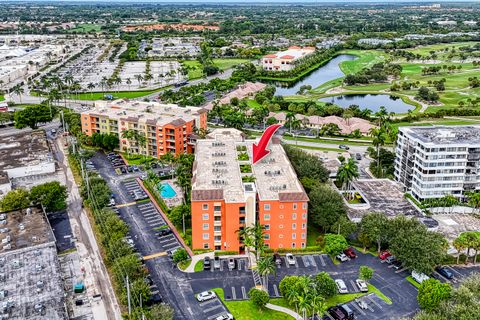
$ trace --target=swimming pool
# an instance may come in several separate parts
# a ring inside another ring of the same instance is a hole
[[[174,189],[170,184],[171,183],[162,183],[161,185],[163,186],[161,190],[161,197],[167,199],[172,198],[176,196],[176,193]]]

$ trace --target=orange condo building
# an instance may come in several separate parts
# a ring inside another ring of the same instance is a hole
[[[269,145],[270,154],[253,165],[252,160],[252,145],[255,140],[245,140],[243,133],[235,129],[216,129],[204,140],[197,140],[193,172],[191,205],[192,211],[192,241],[193,249],[210,249],[228,251],[244,252],[245,248],[238,236],[238,230],[259,223],[265,227],[264,238],[266,246],[273,249],[288,248],[302,248],[306,247],[308,198],[289,161],[282,146],[275,140]],[[250,160],[245,160],[245,152]]]
[[[134,153],[142,154],[154,157],[159,157],[167,153],[178,155],[184,153],[192,153],[195,143],[190,139],[194,129],[207,128],[207,109],[192,107],[182,107],[172,104],[162,104],[154,102],[145,102],[121,100],[114,101],[97,101],[92,109],[81,113],[82,132],[89,136],[96,132],[117,134],[120,140],[120,150],[130,149]],[[145,146],[138,145],[133,141],[122,138],[122,131],[131,129],[135,130],[146,138]]]

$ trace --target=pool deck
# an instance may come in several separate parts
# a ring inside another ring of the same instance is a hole
[[[164,180],[161,182],[162,184],[167,183],[172,187],[176,194],[174,197],[170,198],[162,198],[166,205],[170,208],[183,204],[183,192],[179,186],[175,183],[175,180],[170,179],[168,180]]]

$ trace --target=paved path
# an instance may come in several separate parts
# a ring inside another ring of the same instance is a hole
[[[202,261],[205,257],[210,257],[213,261],[214,257],[214,252],[212,251],[213,252],[209,252],[196,255],[192,256],[192,260],[190,264],[184,271],[187,272],[195,272],[194,270],[195,266],[198,261]]]
[[[267,302],[266,307],[272,310],[278,311],[289,315],[295,319],[297,320],[301,320],[303,319],[299,314],[295,312],[290,309],[276,305],[268,303]]]

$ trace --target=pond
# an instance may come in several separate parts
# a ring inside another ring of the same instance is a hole
[[[335,57],[328,62],[324,66],[320,67],[304,77],[300,80],[294,83],[280,82],[275,82],[276,90],[275,96],[281,95],[283,96],[294,95],[298,92],[299,88],[303,85],[310,85],[315,88],[328,81],[339,78],[344,76],[344,74],[340,69],[339,64],[344,61],[350,61],[358,58],[354,55],[342,54]]]
[[[339,106],[343,108],[347,108],[351,105],[358,105],[362,109],[369,109],[375,112],[379,111],[380,107],[384,106],[388,112],[403,113],[407,113],[409,109],[414,109],[415,106],[405,103],[401,98],[388,95],[384,94],[374,95],[376,94],[357,94],[353,95],[342,95],[323,98],[319,99],[319,101],[326,102],[330,102]]]

